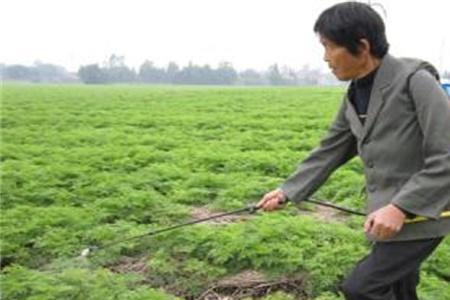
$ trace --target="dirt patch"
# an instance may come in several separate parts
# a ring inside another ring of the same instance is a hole
[[[296,277],[269,279],[263,274],[255,271],[245,271],[233,276],[227,277],[220,280],[207,287],[201,295],[196,296],[183,294],[184,292],[179,290],[171,284],[167,282],[163,283],[156,279],[149,276],[149,269],[147,265],[148,257],[132,258],[134,257],[123,257],[119,262],[108,267],[112,272],[119,273],[137,273],[141,275],[145,278],[141,284],[148,284],[154,287],[158,286],[167,292],[187,300],[238,300],[251,297],[253,299],[261,298],[280,291],[293,295],[295,299],[302,300],[308,299],[305,290],[305,275],[296,276]]]
[[[306,215],[311,216],[325,222],[345,222],[348,217],[348,214],[339,211],[330,207],[320,206],[321,205],[316,205],[313,210],[309,210],[299,209],[299,215]]]
[[[209,224],[215,224],[220,225],[238,222],[244,221],[249,219],[253,217],[247,213],[241,213],[243,214],[239,214],[224,216],[216,219],[212,219],[204,222],[204,223]],[[198,220],[215,216],[224,213],[224,212],[217,211],[213,211],[206,207],[197,207],[192,210],[191,215],[191,216],[193,220]]]
[[[295,299],[307,299],[307,296],[305,292],[305,282],[304,277],[288,278],[283,278],[268,280],[263,274],[253,271],[246,271],[231,277],[227,278],[221,280],[209,288],[195,300],[236,300],[249,297],[256,298],[264,297],[274,292],[281,291],[288,293],[295,296]]]
[[[344,223],[348,217],[348,214],[344,213],[332,208],[324,206],[316,205],[311,209],[310,207],[300,207],[297,214],[311,216],[325,222],[337,222]],[[221,217],[216,219],[211,219],[203,223],[221,225],[245,221],[254,217],[254,215],[243,213],[242,214],[230,215]],[[217,215],[224,213],[220,211],[213,211],[206,207],[197,207],[192,210],[191,215],[192,220],[198,220],[211,217]]]
[[[112,272],[117,273],[131,273],[129,272],[137,273],[141,275],[145,275],[149,270],[147,263],[149,259],[150,258],[146,256],[144,257],[123,257],[114,265],[112,265],[108,267]]]

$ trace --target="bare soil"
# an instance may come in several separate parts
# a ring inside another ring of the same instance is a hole
[[[280,291],[293,295],[295,299],[304,300],[308,299],[305,290],[305,276],[301,275],[294,277],[269,279],[264,274],[254,271],[248,270],[232,276],[224,278],[205,288],[204,292],[197,296],[187,295],[183,295],[183,292],[175,290],[172,285],[164,286],[157,285],[155,280],[148,276],[150,271],[147,265],[148,257],[141,257],[137,258],[129,257],[123,257],[118,263],[108,267],[112,272],[119,273],[136,273],[141,275],[145,278],[142,283],[160,287],[164,289],[168,292],[188,300],[238,300],[246,298],[258,299],[275,292]]]
[[[212,286],[210,287],[197,298],[194,300],[237,300],[245,298],[261,298],[278,291],[282,291],[295,296],[295,299],[307,299],[305,288],[304,277],[300,276],[296,278],[288,278],[268,279],[261,273],[254,271],[245,271],[238,274],[221,280]]]

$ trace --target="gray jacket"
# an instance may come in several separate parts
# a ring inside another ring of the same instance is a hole
[[[367,192],[368,196],[367,211],[369,213],[391,203],[414,215],[430,218],[428,221],[405,224],[402,230],[390,240],[410,240],[444,236],[450,232],[450,218],[439,218],[441,212],[450,210],[450,104],[449,99],[437,81],[423,66],[431,67],[420,61],[411,59],[398,59],[386,54],[382,61],[374,81],[365,126],[362,125],[353,106],[345,95],[340,109],[326,136],[312,153],[284,183],[281,188],[291,201],[300,202],[313,194],[334,170],[358,154],[364,165]]]

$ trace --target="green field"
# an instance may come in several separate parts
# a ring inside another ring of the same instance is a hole
[[[1,115],[1,299],[197,299],[216,294],[218,300],[224,295],[260,296],[267,300],[298,299],[341,300],[335,293],[338,282],[370,248],[363,235],[362,218],[331,214],[310,205],[295,207],[291,205],[280,211],[196,225],[156,236],[129,241],[96,253],[87,260],[77,258],[81,250],[90,245],[98,245],[212,214],[240,208],[257,201],[267,192],[277,187],[320,140],[333,117],[344,92],[343,88],[250,88],[111,86],[62,86],[5,84],[2,88]],[[315,195],[355,209],[364,209],[362,165],[358,159],[354,159],[330,178]],[[450,300],[450,239],[446,240],[423,267],[420,295],[423,300]]]

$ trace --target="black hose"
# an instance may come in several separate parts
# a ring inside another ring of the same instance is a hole
[[[225,216],[238,214],[246,212],[249,213],[253,213],[260,209],[260,207],[253,205],[251,205],[244,208],[220,214],[215,215],[208,217],[172,226],[152,231],[139,235],[133,236],[123,239],[118,240],[105,244],[101,246],[91,246],[83,250],[81,256],[86,256],[92,252],[104,249],[123,242],[140,238],[147,236],[151,236],[176,229],[182,227],[191,225],[203,222],[214,219],[220,218]]]
[[[305,202],[308,202],[323,206],[328,207],[345,212],[350,214],[362,216],[366,216],[366,214],[362,212],[346,208],[331,204],[327,202],[321,200],[313,199],[306,199]]]
[[[244,208],[220,214],[215,215],[208,217],[184,223],[152,231],[139,235],[133,236],[123,239],[118,240],[105,244],[101,246],[92,246],[87,248],[83,250],[81,256],[85,257],[92,252],[107,248],[117,244],[147,236],[150,236],[173,230],[179,228],[195,224],[204,222],[210,220],[219,218],[230,215],[234,215],[246,212],[249,213],[254,213],[260,209],[261,207],[255,205],[251,205]],[[364,213],[350,209],[331,204],[321,200],[313,199],[306,199],[305,202],[308,202],[323,206],[329,207],[338,210],[351,214],[363,216],[367,216]]]

